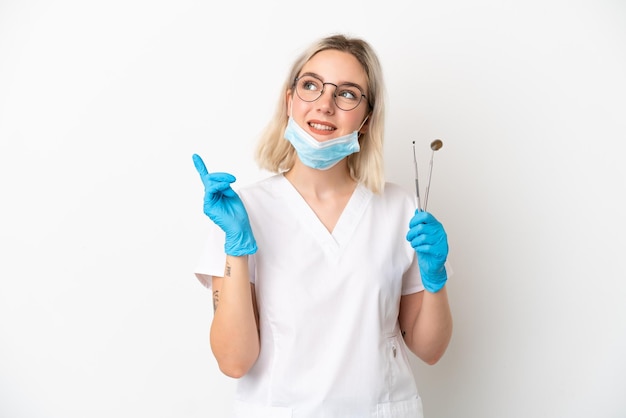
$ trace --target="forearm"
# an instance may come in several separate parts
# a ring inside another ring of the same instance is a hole
[[[248,273],[248,263],[247,256],[239,257],[227,256],[224,276],[219,287],[214,286],[214,299],[215,311],[210,333],[211,348],[221,370],[227,375],[233,377],[242,377],[252,366],[259,355],[259,336]]]
[[[447,295],[446,287],[445,286],[435,294],[424,290],[421,306],[418,314],[411,330],[411,335],[406,339],[410,349],[420,358],[428,364],[434,364],[442,357],[446,350],[452,335],[453,322]]]

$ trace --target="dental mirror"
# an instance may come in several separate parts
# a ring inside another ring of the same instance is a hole
[[[442,148],[443,144],[442,140],[438,139],[432,141],[430,145],[431,150],[432,150],[429,167],[429,172],[426,190],[423,210],[426,211],[427,207],[429,193],[432,175],[433,163],[434,156],[435,152]]]

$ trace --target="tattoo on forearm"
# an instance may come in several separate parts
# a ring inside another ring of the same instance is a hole
[[[225,272],[225,276],[230,277],[231,275],[231,268],[230,264],[226,263]]]
[[[402,338],[405,338],[406,334],[406,331],[404,330],[401,331]]]
[[[214,312],[216,311],[219,301],[219,290],[215,290],[213,293],[213,302]]]

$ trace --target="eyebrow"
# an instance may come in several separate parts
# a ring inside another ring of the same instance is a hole
[[[361,92],[365,95],[365,91],[366,91],[363,87],[356,83],[345,81],[346,82],[335,83],[337,86],[342,85],[346,85],[353,86],[359,88]],[[320,75],[312,72],[306,72],[301,74],[296,78],[299,78],[305,76],[305,75],[314,77],[324,82],[324,78]]]

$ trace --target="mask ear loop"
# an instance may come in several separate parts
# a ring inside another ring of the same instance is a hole
[[[362,135],[364,135],[365,134],[360,132],[360,131],[363,126],[368,119],[371,114],[371,111],[365,118],[357,130],[359,139],[360,139]]]

